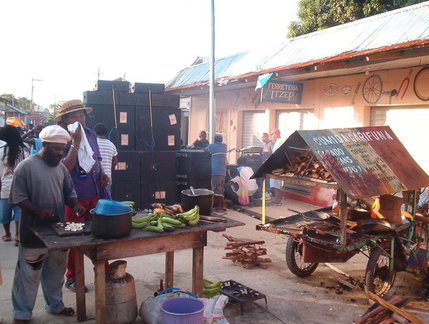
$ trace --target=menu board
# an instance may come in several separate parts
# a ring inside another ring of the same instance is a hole
[[[346,128],[342,129],[297,131],[304,141],[312,150],[316,157],[332,175],[335,180],[348,196],[355,199],[359,198],[389,194],[401,191],[417,189],[429,186],[429,177],[414,160],[393,132],[387,125],[378,127]],[[283,145],[288,146],[288,139]]]

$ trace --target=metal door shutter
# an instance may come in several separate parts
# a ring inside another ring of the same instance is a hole
[[[429,173],[429,151],[426,145],[429,138],[429,106],[412,106],[408,107],[372,107],[370,120],[371,126],[379,126],[386,125],[390,126],[397,136],[418,164],[424,169],[426,173]]]
[[[268,117],[265,113],[265,111],[256,111],[258,112],[250,111],[244,111],[243,114],[242,139],[242,149],[251,146],[258,146],[262,147],[261,136],[262,132],[270,132],[267,130],[268,124]]]

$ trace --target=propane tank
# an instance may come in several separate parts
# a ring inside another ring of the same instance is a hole
[[[119,260],[110,264],[106,276],[106,323],[113,324],[123,324],[132,323],[136,318],[138,313],[134,278],[128,273],[126,273],[126,269],[127,261]]]

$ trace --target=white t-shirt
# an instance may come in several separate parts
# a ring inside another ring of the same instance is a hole
[[[97,141],[99,146],[100,153],[102,158],[101,162],[103,170],[108,177],[111,178],[112,162],[113,157],[118,155],[118,153],[116,147],[110,140],[102,138],[97,137]]]
[[[3,141],[0,141],[0,165],[1,187],[1,191],[0,198],[5,199],[9,199],[11,185],[13,178],[14,174],[14,170],[19,163],[25,158],[29,156],[28,150],[24,149],[23,148],[24,158],[17,157],[16,165],[11,168],[7,163],[7,156],[3,159],[4,152],[6,147],[7,143]]]

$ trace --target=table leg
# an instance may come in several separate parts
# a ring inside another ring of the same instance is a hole
[[[95,314],[96,320],[96,324],[104,324],[106,321],[106,283],[105,262],[104,261],[100,262],[94,262],[95,270],[95,300],[96,316]]]
[[[174,284],[173,282],[174,278],[174,251],[168,251],[170,252],[166,252],[165,267],[165,288],[173,288]]]
[[[192,292],[200,297],[204,296],[203,295],[203,274],[204,252],[204,247],[196,247],[198,248],[193,248],[193,252],[192,275]]]
[[[75,258],[75,272],[76,296],[77,318],[77,322],[87,321],[86,314],[86,306],[85,291],[84,262],[84,255],[80,249],[74,248]]]

